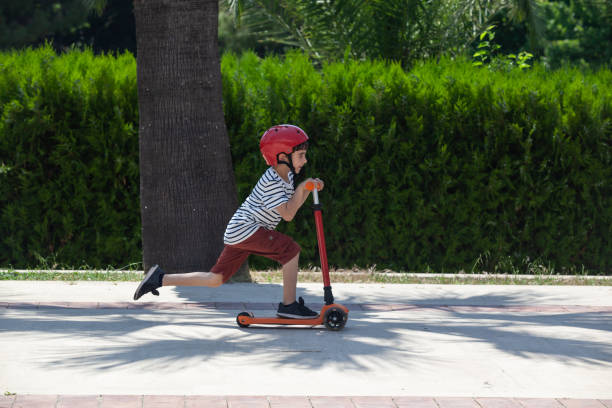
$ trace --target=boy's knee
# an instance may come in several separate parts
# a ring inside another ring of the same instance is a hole
[[[224,279],[222,274],[213,273],[212,276],[210,283],[210,287],[217,287],[221,286],[224,282]]]
[[[301,247],[300,246],[297,242],[293,241],[293,245],[292,246],[289,250],[289,253],[293,254],[293,255],[292,259],[296,257],[299,257],[301,251]]]
[[[295,243],[295,247],[294,245],[290,250],[286,252],[282,259],[279,260],[279,261],[283,267],[288,264],[294,264],[298,262],[301,249],[297,243]]]
[[[286,253],[288,253],[292,260],[295,256],[299,256],[300,252],[301,252],[301,248],[299,244],[293,240],[292,239],[286,249]]]

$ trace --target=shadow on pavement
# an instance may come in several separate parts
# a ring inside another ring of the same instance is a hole
[[[347,370],[362,370],[373,361],[382,366],[391,365],[409,368],[417,356],[420,361],[439,358],[432,352],[439,344],[447,347],[455,341],[485,343],[508,355],[529,358],[534,355],[558,358],[570,363],[608,364],[612,359],[612,347],[607,336],[612,330],[612,315],[603,313],[541,313],[509,312],[499,309],[492,313],[476,312],[459,312],[440,307],[432,306],[424,309],[395,312],[351,312],[345,330],[333,332],[321,327],[311,328],[277,327],[240,329],[235,322],[236,311],[215,310],[75,309],[49,308],[12,310],[3,308],[0,315],[0,333],[4,336],[22,337],[25,343],[31,334],[39,341],[63,341],[72,348],[65,351],[51,347],[38,364],[56,367],[85,367],[107,370],[134,365],[145,368],[177,370],[218,357],[241,355],[269,365],[316,369],[331,365]],[[496,296],[495,302],[501,305],[511,305],[517,303],[512,297]],[[452,298],[430,299],[428,303],[439,305],[455,304]],[[483,304],[482,296],[462,300],[462,304]],[[342,299],[350,303],[359,299]]]

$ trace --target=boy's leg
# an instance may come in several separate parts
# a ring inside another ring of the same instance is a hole
[[[261,256],[277,261],[282,265],[283,279],[283,304],[290,304],[296,301],[296,290],[298,275],[298,268],[299,254],[301,249],[297,243],[288,236],[277,231],[261,228],[243,243],[238,244],[242,249],[249,252],[254,255]]]
[[[194,286],[217,287],[223,284],[223,275],[217,273],[207,272],[189,272],[191,273],[171,274],[164,274],[162,281],[162,286]]]
[[[296,291],[298,275],[298,269],[299,253],[285,263],[284,263],[282,268],[283,274],[283,300],[279,305],[277,312],[278,317],[304,319],[315,318],[320,314],[305,306],[304,301],[301,296],[297,302],[296,299]]]
[[[296,301],[296,291],[298,275],[299,253],[296,256],[282,266],[283,280],[283,304],[288,305]]]
[[[136,290],[134,297],[135,301],[145,294],[151,292],[155,295],[159,295],[158,288],[162,286],[194,286],[217,287],[226,282],[239,268],[249,255],[249,253],[227,244],[210,272],[194,272],[175,274],[167,274],[157,265],[151,268]]]
[[[282,265],[283,277],[283,300],[279,305],[277,315],[287,318],[299,318],[304,319],[317,317],[318,313],[311,310],[304,305],[304,300],[300,297],[296,302],[296,291],[298,275],[298,265],[300,249],[299,245],[289,237],[277,231],[270,231],[262,228],[254,234],[253,239],[245,243],[246,248],[253,254],[263,256],[277,261]]]
[[[220,286],[223,282],[223,276],[207,272],[200,272],[176,274],[166,274],[157,264],[148,270],[148,272],[135,291],[133,299],[137,300],[144,295],[150,292],[157,296],[159,295],[158,288],[162,286],[202,286],[215,287]]]

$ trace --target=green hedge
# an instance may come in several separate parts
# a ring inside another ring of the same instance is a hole
[[[135,59],[131,55],[111,56],[95,56],[90,52],[75,51],[58,56],[48,48],[0,54],[0,265],[18,267],[45,266],[103,267],[140,261],[139,173],[138,163],[138,114]]]
[[[327,65],[318,70],[301,54],[261,60],[251,53],[240,56],[225,55],[222,62],[224,104],[240,201],[245,197],[266,167],[258,152],[258,137],[273,123],[294,123],[304,128],[312,139],[307,174],[325,179],[327,188],[321,195],[330,265],[343,267],[376,265],[401,270],[455,271],[459,269],[534,273],[542,264],[559,272],[586,270],[611,274],[612,238],[612,72],[605,70],[592,73],[569,69],[550,72],[538,67],[525,71],[496,72],[472,67],[469,61],[424,62],[406,73],[399,66],[380,62],[350,62]],[[90,52],[73,52],[57,57],[48,49],[0,54],[0,265],[27,266],[50,260],[64,265],[117,266],[140,261],[137,120],[135,62],[131,55],[93,57]],[[303,247],[302,264],[318,264],[311,211],[302,210],[293,223],[282,223],[280,229],[294,236]],[[252,258],[254,267],[272,265]]]
[[[226,55],[222,62],[225,107],[240,195],[244,199],[263,167],[256,148],[259,135],[270,123],[295,123],[303,127],[312,138],[308,175],[321,177],[327,182],[323,197],[330,263],[341,267],[373,265],[404,270],[485,270],[535,272],[543,266],[557,270],[610,272],[612,261],[612,71],[584,74],[572,68],[551,72],[538,67],[528,71],[493,72],[473,67],[469,61],[426,62],[405,73],[399,66],[376,62],[353,62],[333,64],[316,71],[305,57],[295,54],[283,59],[260,59],[249,53],[240,57]],[[316,261],[315,239],[311,215],[303,211],[296,222],[280,228],[298,236],[306,261]]]

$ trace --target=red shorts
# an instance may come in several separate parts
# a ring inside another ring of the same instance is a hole
[[[282,266],[295,257],[301,250],[300,246],[292,239],[286,235],[274,230],[268,230],[264,228],[259,228],[254,234],[245,240],[235,245],[225,245],[224,249],[211,270],[211,273],[222,274],[224,283],[228,281],[237,271],[251,253],[252,254],[261,256],[278,261]]]

